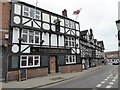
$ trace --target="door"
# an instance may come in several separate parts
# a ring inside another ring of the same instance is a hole
[[[50,73],[56,73],[56,56],[50,56]]]

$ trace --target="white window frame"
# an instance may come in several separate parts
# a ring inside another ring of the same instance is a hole
[[[27,6],[23,6],[23,16],[30,17],[30,8]],[[25,15],[24,12],[28,13],[28,16]],[[25,10],[25,8],[28,8],[28,11]]]
[[[40,65],[40,56],[38,55],[33,55],[35,56],[31,55],[21,55],[20,60],[20,68],[33,67],[39,67]],[[28,65],[29,57],[32,57],[33,59],[33,65]],[[22,61],[26,61],[26,66],[22,66]],[[38,60],[38,64],[36,66],[35,63],[34,64],[35,60]],[[22,57],[26,57],[26,59],[22,59]],[[35,59],[35,57],[38,57],[38,59]]]
[[[65,39],[65,43],[67,43],[66,47],[75,47],[75,38],[73,37],[68,37],[68,35]]]
[[[40,11],[35,9],[36,8],[31,8],[27,6],[23,6],[23,16],[29,17],[34,19],[41,20],[41,12]],[[34,10],[34,16],[32,17],[30,16],[31,10]],[[28,13],[28,16],[25,15],[24,12]],[[28,8],[28,11],[25,11],[25,8]],[[37,13],[38,11],[39,13],[40,14]],[[38,15],[39,18],[37,18]]]
[[[76,55],[66,55],[66,64],[72,64],[76,63]],[[71,62],[70,60],[71,57]],[[68,59],[68,63],[67,61]]]
[[[66,27],[70,28],[75,29],[75,23],[73,21],[65,19],[65,27]]]
[[[22,31],[21,37],[23,37],[23,35],[26,35],[27,37],[27,41],[26,42],[22,41],[22,43],[34,44],[40,44],[40,33],[39,31],[33,31],[33,39],[33,43],[32,43],[29,41],[30,31],[32,31],[32,30],[23,29]],[[36,43],[35,37],[39,37],[38,43]],[[24,33],[23,31],[26,30],[27,32],[28,33]],[[38,32],[39,34],[37,36],[36,32]]]

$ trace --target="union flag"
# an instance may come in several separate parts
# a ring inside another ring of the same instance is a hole
[[[80,12],[82,8],[73,12],[73,15],[78,15]]]

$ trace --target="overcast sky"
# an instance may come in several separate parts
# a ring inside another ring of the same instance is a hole
[[[117,29],[115,21],[118,20],[118,1],[120,0],[38,0],[38,2],[37,7],[39,7],[46,10],[56,13],[60,15],[63,9],[67,9],[68,14],[68,18],[70,18],[74,20],[76,16],[74,14],[73,16],[73,11],[77,10],[78,9],[82,8],[82,9],[77,19],[78,22],[80,22],[80,28],[81,32],[83,30],[90,29],[90,27],[93,31],[94,37],[95,38],[99,41],[102,40],[104,41],[105,48],[106,50],[104,51],[113,51],[118,50],[118,44],[117,37],[114,36],[117,35]],[[33,5],[36,5],[36,2],[37,0],[20,0],[26,2]]]

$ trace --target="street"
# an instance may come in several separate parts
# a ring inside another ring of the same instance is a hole
[[[68,81],[62,82],[55,84],[54,84],[47,86],[41,88],[118,88],[118,65],[113,65],[109,64],[104,67],[100,69],[98,69],[95,71],[89,72],[91,73],[84,74],[84,76],[79,76],[76,78]]]

